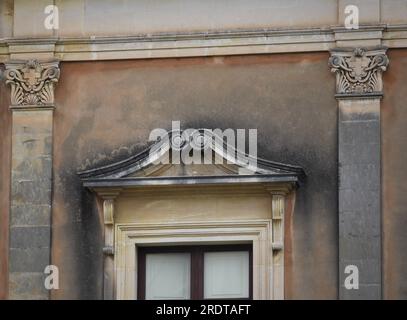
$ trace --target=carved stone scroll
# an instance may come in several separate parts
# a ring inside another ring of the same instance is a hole
[[[382,74],[386,69],[389,63],[386,53],[386,48],[376,48],[374,49],[358,48],[352,49],[336,49],[331,51],[331,56],[329,60],[329,66],[331,67],[331,71],[336,74],[336,88],[337,96],[355,96],[372,95],[381,96],[383,88],[382,78]]]
[[[6,84],[9,84],[11,88],[11,107],[28,107],[49,106],[53,106],[54,102],[54,88],[59,79],[60,74],[59,63],[58,61],[46,62],[40,62],[37,60],[29,60],[27,61],[13,61],[6,63],[6,69],[5,74]]]

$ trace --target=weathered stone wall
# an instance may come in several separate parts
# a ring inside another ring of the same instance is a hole
[[[286,298],[321,298],[336,299],[338,295],[338,242],[337,191],[337,104],[334,97],[335,80],[327,65],[329,53],[314,53],[233,57],[117,61],[102,62],[61,63],[61,77],[56,92],[56,110],[54,116],[54,174],[52,260],[60,269],[60,290],[52,292],[52,298],[102,298],[102,221],[98,204],[88,192],[82,190],[75,172],[88,159],[102,158],[121,146],[139,150],[143,148],[151,130],[159,127],[169,129],[173,120],[180,120],[183,128],[258,128],[259,156],[273,160],[303,166],[309,177],[298,192],[293,216],[287,217],[292,223],[292,236],[287,239],[286,266]],[[127,151],[124,147],[118,154],[126,155]]]
[[[4,82],[5,81],[0,81],[0,159],[0,299],[5,299],[7,296],[7,290],[8,240],[9,218],[9,210],[10,204],[9,200],[10,194],[10,162],[11,156],[10,152],[11,148],[11,114],[9,110],[9,101],[10,103],[9,91]],[[4,69],[4,66],[0,64],[0,75]]]
[[[384,75],[384,95],[381,112],[382,122],[382,199],[383,221],[382,225],[383,237],[383,290],[384,298],[391,299],[407,299],[407,187],[406,183],[407,179],[407,104],[406,100],[407,84],[407,50],[388,50],[390,62],[389,70]]]
[[[110,155],[111,151],[121,146],[138,150],[142,149],[150,131],[157,127],[169,128],[172,120],[181,120],[183,127],[259,128],[259,150],[262,157],[303,166],[308,175],[305,185],[299,190],[293,215],[287,218],[292,222],[292,232],[286,243],[286,298],[337,298],[338,253],[337,180],[337,104],[334,98],[334,78],[327,68],[328,53],[212,58],[175,59],[77,63],[61,63],[62,75],[56,91],[54,146],[54,191],[52,259],[61,269],[61,289],[53,292],[52,298],[102,298],[102,222],[99,205],[89,193],[81,189],[75,170],[88,159],[92,161],[100,154]],[[407,135],[405,97],[407,78],[407,52],[403,50],[388,50],[391,63],[383,78],[385,94],[381,108],[382,140],[382,166],[383,298],[407,299],[407,238],[406,189]],[[5,298],[7,290],[7,266],[10,181],[11,113],[8,109],[10,97],[3,81],[0,86],[0,298]],[[128,154],[123,147],[118,156]]]
[[[11,183],[11,204],[9,220],[9,299],[48,299],[49,292],[44,285],[45,275],[44,270],[50,263],[51,230],[52,160],[52,134],[53,110],[42,107],[44,109],[30,110],[13,109]]]
[[[381,288],[381,248],[380,175],[380,98],[366,98],[352,99],[340,99],[338,104],[339,110],[338,138],[339,180],[339,256],[340,272],[339,276],[341,289],[340,294],[340,299],[381,299],[382,295]],[[345,286],[345,280],[348,275],[345,271],[349,265],[357,266],[359,274],[359,285],[358,290],[348,290]]]
[[[0,3],[0,38],[12,37],[13,20],[14,6],[13,0],[2,0]]]
[[[344,8],[350,4],[359,6],[360,23],[365,24],[385,23],[394,24],[405,23],[405,18],[407,11],[407,3],[403,0],[309,0],[305,1],[293,0],[208,0],[203,2],[199,0],[174,0],[170,2],[163,0],[152,1],[138,0],[99,0],[95,1],[83,0],[57,0],[53,1],[45,0],[14,0],[14,21],[6,21],[10,29],[13,23],[13,36],[18,37],[48,37],[54,35],[62,37],[126,35],[145,34],[159,32],[184,32],[214,30],[227,30],[239,28],[245,29],[323,27],[338,25],[343,25],[344,19]],[[52,3],[58,6],[60,19],[60,29],[54,31],[45,29],[43,23],[45,17],[44,8]]]

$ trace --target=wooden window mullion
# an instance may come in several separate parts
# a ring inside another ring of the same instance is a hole
[[[201,247],[193,247],[191,251],[191,299],[195,300],[199,300],[203,299],[203,251]]]

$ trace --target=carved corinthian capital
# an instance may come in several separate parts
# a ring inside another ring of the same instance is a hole
[[[386,48],[376,48],[371,50],[364,48],[357,48],[353,49],[335,49],[331,51],[331,56],[329,60],[329,64],[332,72],[336,73],[336,89],[338,97],[355,96],[381,96],[383,88],[382,79],[382,74],[386,69],[389,63],[386,53]]]
[[[54,88],[59,79],[60,74],[59,63],[58,61],[46,62],[40,62],[36,60],[30,60],[26,61],[13,61],[6,63],[6,69],[5,74],[6,84],[9,84],[11,88],[11,107],[39,107],[52,106],[54,103]]]

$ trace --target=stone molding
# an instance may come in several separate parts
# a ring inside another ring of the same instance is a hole
[[[337,26],[322,28],[285,29],[250,29],[179,33],[157,33],[144,35],[75,37],[23,38],[12,38],[0,39],[0,62],[5,62],[11,59],[59,59],[63,61],[85,61],[135,59],[148,59],[155,58],[213,56],[259,54],[329,51],[337,47],[369,47],[381,45],[391,48],[407,48],[407,24],[399,25],[379,25],[362,25],[356,30],[350,30]]]
[[[11,108],[28,108],[49,107],[54,105],[54,88],[60,77],[59,61],[41,62],[37,60],[29,60],[27,61],[11,61],[6,63],[5,77],[5,81],[11,88]]]
[[[357,47],[350,49],[335,49],[331,51],[331,56],[329,60],[329,64],[332,72],[336,74],[336,93],[338,98],[361,97],[375,97],[382,96],[383,90],[382,73],[388,68],[389,60],[386,54],[387,48],[382,47],[370,49]]]

